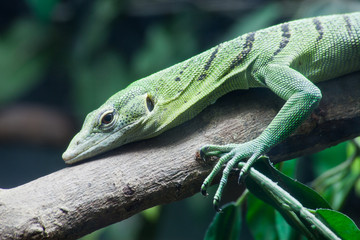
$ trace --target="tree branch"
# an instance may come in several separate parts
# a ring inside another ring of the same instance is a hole
[[[196,161],[194,156],[197,149],[205,143],[223,144],[233,142],[241,143],[254,138],[267,126],[284,102],[265,89],[256,89],[247,91],[236,91],[225,96],[194,119],[155,138],[127,145],[100,157],[96,160],[63,169],[15,188],[0,191],[0,239],[75,239],[107,225],[120,221],[150,207],[183,199],[197,193],[203,180],[211,170],[211,164]],[[277,162],[318,151],[343,141],[360,135],[360,72],[337,79],[319,84],[323,92],[323,99],[319,108],[312,117],[301,126],[298,131],[283,143],[274,148],[269,154],[272,161]]]

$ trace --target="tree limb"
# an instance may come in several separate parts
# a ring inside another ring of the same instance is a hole
[[[66,168],[12,189],[0,189],[0,239],[74,239],[111,224],[122,220],[150,207],[183,199],[197,193],[203,180],[211,170],[211,164],[195,160],[195,150],[205,143],[220,144],[234,142],[244,142],[254,138],[267,126],[284,103],[265,88],[246,91],[236,91],[225,96],[194,119],[155,138],[127,145],[91,161],[71,167]],[[318,111],[287,140],[273,149],[269,154],[272,161],[277,162],[321,150],[345,140],[353,138],[360,134],[360,72],[319,84],[323,92],[323,98]]]

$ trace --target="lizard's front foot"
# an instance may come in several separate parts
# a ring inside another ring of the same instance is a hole
[[[204,181],[201,187],[201,193],[206,196],[207,194],[207,187],[210,185],[214,178],[221,169],[224,164],[225,166],[221,179],[217,190],[214,197],[213,203],[216,211],[220,211],[219,205],[221,198],[222,193],[227,181],[230,171],[242,160],[247,158],[246,164],[241,168],[238,181],[240,183],[247,174],[249,170],[252,165],[260,156],[265,154],[267,150],[266,146],[256,139],[252,140],[252,141],[241,144],[215,145],[208,145],[204,146],[199,150],[201,158],[205,160],[206,157],[212,156],[216,156],[220,158],[216,165],[214,167],[212,171],[207,177]]]

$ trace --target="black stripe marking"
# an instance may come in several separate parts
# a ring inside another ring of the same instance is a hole
[[[208,70],[210,67],[212,62],[216,57],[216,53],[217,55],[220,45],[220,43],[212,53],[209,59],[206,63],[204,67],[205,70]]]
[[[198,81],[201,81],[205,79],[207,75],[208,74],[202,74],[198,77]]]
[[[248,36],[247,34],[245,42],[243,46],[243,50],[241,52],[232,62],[230,66],[230,69],[236,68],[235,67],[240,65],[245,58],[250,52],[253,46],[253,43],[255,39],[255,33],[257,32],[250,32],[252,33],[248,33]]]
[[[279,47],[274,53],[273,57],[275,56],[283,50],[289,42],[289,40],[291,36],[289,29],[289,24],[287,23],[285,23],[281,25],[282,37],[282,39],[280,43]]]
[[[351,37],[352,35],[352,29],[351,31],[352,26],[349,16],[345,15],[343,17],[346,23],[346,25],[345,25],[349,36]]]
[[[316,41],[320,41],[323,37],[324,33],[323,31],[323,27],[319,19],[317,18],[313,18],[313,22],[315,25],[315,27],[319,35]]]
[[[175,80],[176,81],[180,81],[180,77],[176,77]]]

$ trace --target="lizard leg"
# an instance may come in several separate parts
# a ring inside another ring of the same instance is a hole
[[[223,164],[227,163],[223,173],[221,181],[214,199],[214,204],[218,206],[224,186],[225,187],[230,170],[241,161],[247,158],[249,159],[240,171],[239,177],[239,181],[247,174],[249,169],[252,165],[260,156],[265,154],[274,146],[286,138],[309,116],[312,111],[318,104],[321,99],[321,93],[319,89],[302,74],[286,65],[270,64],[258,71],[254,77],[280,97],[286,100],[286,102],[279,112],[269,125],[260,136],[253,140],[242,144],[231,144],[222,146],[208,145],[200,149],[200,156],[220,156],[227,154],[226,161],[217,164],[213,170],[205,180],[201,190],[206,192],[206,186],[209,186],[211,182],[218,172]]]

